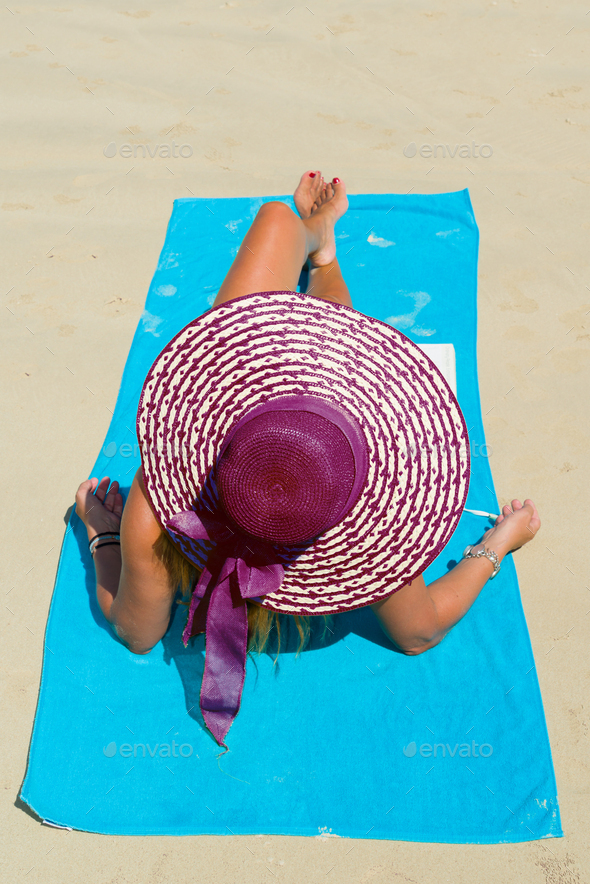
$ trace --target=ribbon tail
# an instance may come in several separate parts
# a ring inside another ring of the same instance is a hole
[[[205,723],[219,745],[227,749],[224,740],[239,710],[245,676],[248,630],[247,609],[245,603],[241,601],[234,608],[231,591],[232,571],[216,584],[210,598],[207,617],[205,665],[201,688],[200,705]]]
[[[195,617],[200,602],[206,603],[204,599],[208,585],[212,577],[211,573],[205,565],[200,575],[192,594],[189,609],[187,620],[182,636],[182,640],[185,647],[187,647],[189,639],[195,634],[204,631],[204,627],[193,632],[193,627],[195,624]]]
[[[205,724],[219,745],[227,749],[225,738],[240,708],[245,675],[248,637],[248,620],[246,599],[276,591],[283,582],[284,570],[281,564],[249,565],[240,557],[226,557],[220,568],[218,558],[213,565],[204,569],[193,593],[183,639],[185,647],[191,635],[205,630],[205,663],[200,695],[200,707]]]

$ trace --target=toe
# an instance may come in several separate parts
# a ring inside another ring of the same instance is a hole
[[[502,511],[503,515],[506,516],[511,515],[513,511],[512,510],[509,504],[503,506]]]
[[[522,504],[519,499],[515,499],[511,501],[513,511],[516,511],[522,508]]]

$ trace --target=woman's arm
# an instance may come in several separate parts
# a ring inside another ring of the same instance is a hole
[[[483,557],[461,561],[449,572],[426,587],[422,575],[387,598],[370,606],[376,614],[385,633],[400,650],[409,655],[419,654],[438,644],[452,627],[462,618],[472,605],[493,572],[493,565],[488,558]],[[512,503],[512,508],[505,506],[494,527],[484,534],[482,541],[486,548],[496,552],[500,561],[509,552],[518,548],[533,538],[539,529],[541,523],[534,503],[527,499],[524,504],[515,499]]]
[[[105,531],[121,532],[121,545],[98,546],[94,553],[97,600],[103,614],[121,640],[135,654],[147,654],[164,635],[168,627],[175,588],[171,587],[168,573],[153,548],[160,535],[161,529],[151,510],[144,487],[141,470],[137,471],[125,507],[115,481],[109,490],[109,477],[89,480],[81,484],[76,497],[76,511],[86,526],[89,540]]]

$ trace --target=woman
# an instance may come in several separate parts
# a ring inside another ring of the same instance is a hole
[[[157,517],[140,468],[136,474],[124,509],[117,481],[110,486],[109,478],[87,480],[80,485],[76,498],[76,511],[86,526],[96,569],[97,599],[102,612],[123,643],[135,654],[147,654],[166,633],[176,592],[180,588],[187,596],[195,582],[199,569],[180,553]],[[347,210],[348,202],[344,185],[337,177],[327,184],[318,170],[303,174],[294,196],[299,218],[282,202],[268,202],[260,208],[218,293],[213,308],[250,293],[295,292],[302,267],[307,263],[309,274],[308,294],[352,309],[351,299],[336,258],[334,226]],[[488,579],[496,573],[504,556],[531,540],[541,526],[534,502],[513,499],[480,541],[453,569],[427,587],[421,574],[370,605],[389,639],[403,654],[416,655],[436,646],[469,609]],[[248,648],[262,650],[272,625],[281,626],[278,614],[251,597],[247,600]],[[309,633],[309,618],[294,615],[303,646]]]

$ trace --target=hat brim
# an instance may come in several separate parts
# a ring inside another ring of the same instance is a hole
[[[281,589],[264,597],[263,606],[282,613],[315,615],[342,612],[382,600],[417,577],[436,558],[453,534],[465,505],[469,482],[469,446],[466,425],[455,396],[439,370],[417,345],[392,326],[347,307],[311,295],[282,291],[244,295],[211,310],[191,322],[164,348],[150,369],[141,394],[137,422],[146,492],[162,526],[177,513],[190,509],[198,498],[215,511],[218,496],[210,476],[226,436],[247,413],[264,401],[291,394],[320,396],[348,410],[363,430],[369,450],[369,469],[355,504],[338,524],[301,549],[274,546],[287,565]],[[200,569],[206,562],[212,543],[174,538],[177,547]]]

